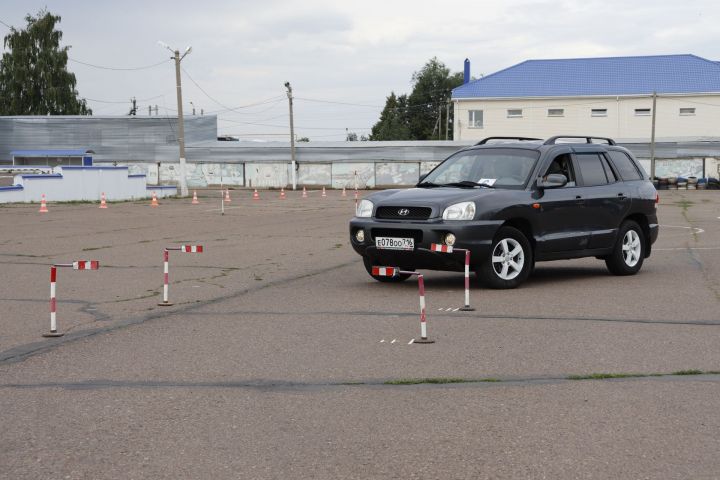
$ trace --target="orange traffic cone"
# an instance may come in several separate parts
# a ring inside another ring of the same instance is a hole
[[[342,197],[346,197],[347,196],[346,193],[346,189],[344,186],[342,192]]]
[[[101,195],[101,200],[99,208],[102,209],[106,209],[108,208],[106,202],[106,196],[104,192],[102,192]]]
[[[151,207],[158,207],[159,205],[156,194],[153,190],[152,195]]]
[[[284,189],[284,187],[281,187],[280,198],[281,199],[283,200],[286,199],[286,195]]]
[[[230,203],[231,201],[230,195],[229,193],[229,189],[227,189],[225,193],[225,197],[224,201],[227,203]]]
[[[302,198],[308,198],[308,196],[307,191],[305,186],[303,186]]]
[[[41,201],[40,206],[39,213],[48,213],[48,209],[47,208],[45,194],[41,194]]]
[[[196,191],[194,189],[193,194],[193,198],[191,204],[199,204]]]
[[[320,196],[325,197],[326,197],[326,195],[327,197],[325,188],[323,185],[322,191],[322,195]]]
[[[259,200],[260,198],[259,194],[257,190],[258,189],[255,189],[253,195],[253,200]]]

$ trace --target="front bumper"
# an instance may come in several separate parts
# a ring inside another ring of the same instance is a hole
[[[453,248],[471,250],[471,263],[476,265],[489,254],[493,238],[503,221],[445,221],[441,220],[417,222],[405,222],[383,221],[372,218],[355,218],[350,221],[349,230],[351,242],[354,250],[359,254],[370,259],[374,265],[395,266],[405,269],[423,269],[453,271],[462,271],[464,267],[464,255],[457,253],[448,254],[429,251],[431,243],[442,243],[446,234],[451,233],[457,238]],[[376,249],[375,244],[375,236],[414,238],[415,249],[411,251]],[[355,236],[358,229],[365,229],[365,242],[358,242]]]

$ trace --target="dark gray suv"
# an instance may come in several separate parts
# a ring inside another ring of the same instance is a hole
[[[367,271],[372,276],[372,266],[392,266],[407,270],[424,269],[458,271],[464,270],[464,256],[431,251],[432,243],[471,251],[471,268],[485,284],[493,288],[514,288],[527,279],[536,261],[589,257],[602,258],[613,275],[630,275],[638,272],[658,236],[656,208],[658,199],[656,190],[632,154],[608,138],[568,136],[556,136],[543,141],[539,139],[492,137],[455,153],[422,178],[415,188],[386,190],[371,194],[360,202],[349,227],[352,246],[362,257]],[[403,281],[408,275],[393,277],[372,277],[381,281]]]

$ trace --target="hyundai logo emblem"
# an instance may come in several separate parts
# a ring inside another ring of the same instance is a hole
[[[410,210],[406,208],[402,208],[398,210],[398,214],[401,216],[405,216],[409,215],[410,211]]]

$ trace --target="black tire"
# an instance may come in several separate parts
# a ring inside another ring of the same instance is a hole
[[[499,229],[492,243],[490,252],[479,268],[478,277],[483,284],[493,289],[514,289],[527,279],[534,265],[533,253],[529,241],[521,231],[513,227],[506,226]],[[493,262],[493,258],[506,257],[501,261]],[[507,255],[501,255],[504,251]],[[519,246],[520,252],[516,251]]]
[[[374,279],[380,282],[387,283],[397,283],[402,282],[408,279],[412,275],[408,274],[400,274],[393,277],[376,276],[372,274],[372,267],[375,266],[369,258],[363,256],[363,263],[366,270],[369,275]]]
[[[608,269],[612,274],[624,276],[636,274],[642,266],[644,259],[646,250],[645,235],[642,229],[635,221],[627,220],[619,228],[617,238],[611,254],[605,258],[605,262]]]

